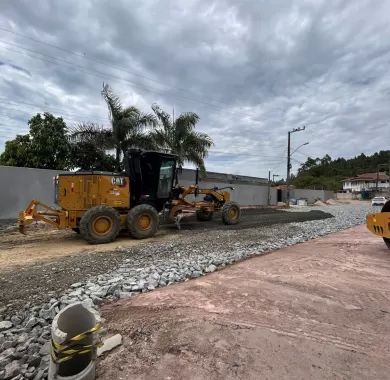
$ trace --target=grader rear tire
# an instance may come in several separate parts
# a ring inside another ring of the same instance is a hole
[[[238,224],[240,220],[241,212],[239,205],[235,202],[229,202],[225,203],[222,209],[222,219],[224,224],[229,225],[233,225]]]
[[[156,209],[152,206],[148,204],[142,204],[137,206],[136,206],[129,211],[127,217],[127,227],[131,236],[137,239],[142,239],[154,236],[158,229],[159,223],[159,217]]]
[[[390,200],[386,202],[386,203],[382,208],[381,212],[390,212]],[[390,249],[390,239],[384,237],[383,239],[387,247]]]
[[[196,214],[197,220],[202,221],[208,221],[212,220],[213,216],[213,212],[212,211],[198,210],[197,209]]]
[[[91,208],[85,212],[80,221],[80,234],[88,243],[95,244],[101,244],[114,241],[120,232],[120,214],[114,208],[104,205],[100,205]]]

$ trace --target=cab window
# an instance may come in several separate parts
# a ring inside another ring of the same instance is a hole
[[[160,168],[159,181],[158,186],[157,197],[160,198],[168,198],[170,195],[173,178],[175,161],[173,160],[162,160]]]

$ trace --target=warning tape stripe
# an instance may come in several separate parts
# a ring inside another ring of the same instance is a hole
[[[94,345],[83,345],[79,343],[79,342],[87,337],[92,334],[95,333],[101,329],[101,325],[98,324],[89,330],[79,334],[73,337],[61,344],[56,342],[52,338],[51,343],[51,356],[54,362],[58,364],[66,361],[72,359],[75,355],[84,354],[91,352],[95,346],[101,346],[101,342]]]

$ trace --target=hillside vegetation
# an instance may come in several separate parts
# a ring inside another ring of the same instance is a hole
[[[367,156],[363,153],[351,159],[339,158],[332,160],[330,156],[326,155],[322,158],[313,158],[309,157],[306,162],[302,164],[298,171],[297,175],[292,177],[291,183],[295,186],[299,188],[324,189],[328,190],[337,191],[342,189],[342,185],[341,181],[346,178],[351,177],[368,172],[376,172],[379,164],[381,171],[386,171],[388,174],[390,159],[390,150],[376,152],[372,156]]]

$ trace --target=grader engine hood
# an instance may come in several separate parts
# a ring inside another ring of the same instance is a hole
[[[112,173],[104,173],[92,172],[90,173],[80,173],[62,174],[58,176],[57,185],[57,203],[62,209],[70,211],[81,210],[85,210],[91,207],[101,204],[105,204],[120,208],[129,208],[129,178]]]

